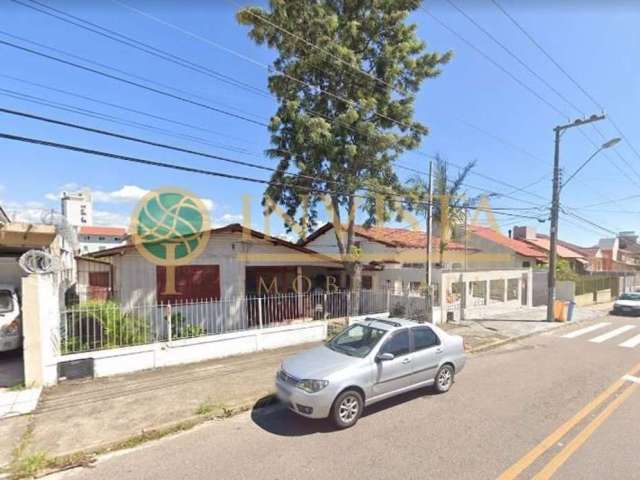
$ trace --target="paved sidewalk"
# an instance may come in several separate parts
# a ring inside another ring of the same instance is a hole
[[[463,336],[467,350],[474,351],[479,351],[501,343],[507,342],[513,339],[541,333],[550,330],[561,327],[568,323],[560,322],[546,322],[546,306],[539,307],[518,309],[514,311],[497,314],[489,318],[465,320],[457,323],[451,323],[444,326],[445,330]],[[576,307],[571,325],[600,318],[611,310],[612,303],[607,303],[586,307]]]
[[[47,459],[81,452],[91,452],[133,445],[157,434],[184,429],[211,418],[227,416],[240,410],[251,408],[257,400],[267,397],[273,392],[274,375],[283,358],[316,344],[308,344],[193,364],[87,381],[69,381],[43,391],[39,406],[30,419],[25,416],[0,420],[0,465],[7,464],[15,447],[21,443],[25,446],[23,456],[46,454]],[[539,309],[519,313],[518,318],[498,318],[447,326],[448,330],[463,335],[468,348],[472,350],[481,349],[493,342],[501,342],[559,327],[539,320],[544,319],[544,311]],[[604,310],[580,309],[579,318],[586,319],[604,315]]]

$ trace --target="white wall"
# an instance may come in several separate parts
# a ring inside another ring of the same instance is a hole
[[[220,269],[220,298],[239,297],[245,296],[245,281],[246,267],[259,266],[278,266],[323,265],[316,261],[314,257],[290,248],[259,239],[243,240],[241,233],[225,233],[211,236],[203,253],[191,262],[194,265],[218,265]],[[134,249],[128,249],[125,253],[112,256],[114,267],[114,287],[118,294],[122,304],[126,307],[141,303],[156,304],[156,266],[143,257]],[[337,267],[340,265],[329,262],[325,266]]]
[[[94,359],[94,373],[96,377],[102,377],[161,367],[190,363],[300,344],[323,341],[327,335],[327,321],[314,321],[312,322],[260,329],[187,339],[170,342],[61,356],[57,357],[48,367],[50,371],[56,371],[58,362],[90,358]]]

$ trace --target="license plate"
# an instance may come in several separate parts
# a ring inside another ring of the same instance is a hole
[[[621,310],[625,312],[630,312],[632,309],[629,307],[622,307]]]

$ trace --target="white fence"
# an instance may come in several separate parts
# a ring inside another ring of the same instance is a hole
[[[390,296],[387,291],[363,290],[358,293],[348,291],[326,292],[321,291],[304,294],[288,294],[256,297],[232,297],[221,299],[208,299],[191,302],[176,302],[165,304],[144,304],[125,309],[113,301],[94,301],[70,307],[61,311],[60,325],[61,351],[63,355],[133,346],[176,341],[186,339],[283,326],[308,322],[345,318],[351,315],[362,315],[389,312]]]

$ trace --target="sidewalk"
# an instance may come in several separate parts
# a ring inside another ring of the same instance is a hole
[[[45,467],[50,459],[81,452],[92,453],[127,447],[164,434],[189,428],[208,419],[228,416],[238,411],[251,408],[259,400],[269,396],[273,391],[274,376],[282,360],[298,351],[311,348],[315,343],[193,364],[87,381],[69,381],[44,391],[39,406],[32,416],[14,417],[0,421],[0,465],[8,464],[17,445],[22,445],[22,461],[27,464],[40,462]],[[520,313],[517,318],[498,318],[447,326],[447,330],[464,336],[467,347],[471,351],[484,349],[489,344],[540,332],[563,325],[543,322],[544,310],[533,309]],[[583,320],[596,318],[604,314],[604,310],[580,309],[579,318]]]
[[[474,319],[465,320],[457,323],[451,323],[444,326],[445,330],[464,337],[467,350],[478,352],[483,350],[515,339],[537,334],[560,327],[566,324],[561,322],[546,323],[546,306],[528,308],[495,315],[490,318]],[[572,324],[593,320],[601,317],[611,310],[611,302],[587,307],[576,307]]]

